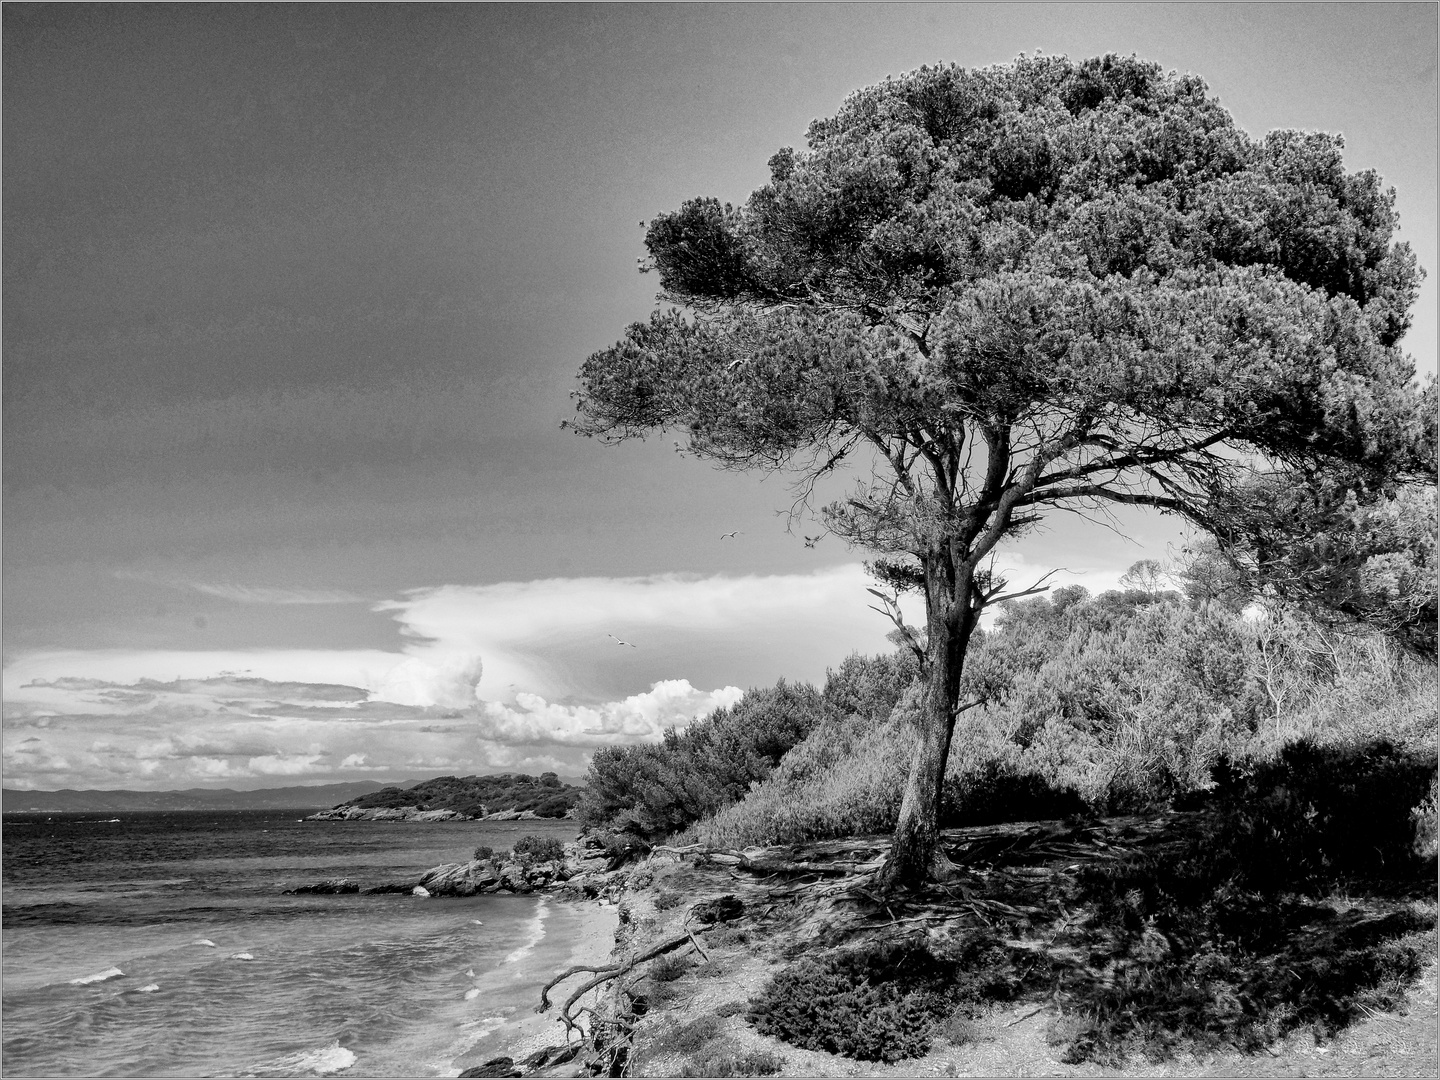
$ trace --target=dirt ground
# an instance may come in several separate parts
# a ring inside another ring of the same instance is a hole
[[[1437,964],[1433,960],[1408,992],[1403,1007],[1386,1013],[1374,1012],[1320,1045],[1308,1032],[1292,1036],[1258,1054],[1220,1053],[1199,1057],[1184,1053],[1163,1063],[1136,1059],[1119,1068],[1062,1062],[1066,1041],[1058,1007],[1047,1002],[1000,1006],[973,1021],[960,1046],[938,1038],[927,1055],[890,1065],[857,1061],[825,1052],[804,1050],[759,1033],[744,1021],[743,1006],[785,962],[778,944],[826,934],[823,916],[790,916],[782,904],[783,924],[753,922],[748,941],[721,930],[700,935],[700,948],[685,947],[676,953],[688,962],[678,979],[648,985],[649,1012],[636,1023],[632,1075],[650,1076],[704,1075],[694,1071],[708,1055],[759,1052],[777,1055],[784,1076],[1261,1076],[1440,1076],[1440,1054],[1437,1050]],[[652,857],[626,899],[627,947],[632,950],[682,931],[689,904],[704,896],[738,893],[750,912],[762,912],[773,891],[728,867],[662,855]],[[715,1017],[718,1028],[702,1047],[685,1046],[684,1027],[706,1016]]]

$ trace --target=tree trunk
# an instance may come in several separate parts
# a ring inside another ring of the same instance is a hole
[[[973,579],[970,567],[956,567],[948,558],[938,556],[926,560],[928,672],[917,729],[919,737],[889,854],[876,882],[882,890],[920,883],[931,878],[944,877],[948,862],[938,847],[941,794],[957,711],[960,681],[966,651],[978,614],[972,610]]]

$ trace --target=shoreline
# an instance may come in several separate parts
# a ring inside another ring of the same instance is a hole
[[[555,1004],[544,1013],[536,1012],[540,987],[567,968],[581,964],[600,965],[609,958],[616,945],[615,937],[619,922],[618,906],[609,901],[568,899],[551,895],[555,911],[571,923],[562,929],[557,927],[547,933],[562,933],[569,938],[569,947],[562,957],[549,959],[541,966],[528,967],[524,974],[524,989],[517,987],[517,1003],[501,1024],[478,1038],[467,1049],[451,1058],[449,1076],[458,1076],[463,1072],[498,1057],[510,1057],[517,1063],[540,1049],[564,1044],[567,1040]],[[567,1067],[561,1066],[555,1071],[542,1069],[525,1075],[562,1075]]]

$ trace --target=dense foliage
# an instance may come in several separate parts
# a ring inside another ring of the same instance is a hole
[[[1328,749],[1301,740],[1266,764],[1220,761],[1209,793],[1179,813],[970,837],[962,895],[986,917],[963,919],[966,903],[947,908],[953,920],[914,934],[909,955],[902,944],[807,956],[779,972],[751,1003],[750,1018],[758,1029],[800,1046],[880,1061],[923,1053],[941,1017],[952,1040],[989,1004],[1022,1000],[1059,1004],[1064,1014],[1053,1027],[1065,1061],[1123,1065],[1135,1053],[1160,1061],[1181,1050],[1258,1049],[1300,1029],[1325,1039],[1372,1009],[1394,1008],[1435,949],[1434,855],[1414,851],[1407,813],[1436,775],[1433,748],[1403,751],[1383,741]]]
[[[853,717],[868,725],[887,717],[915,672],[913,660],[898,656],[869,658],[852,656],[829,674],[823,693],[806,684],[777,683],[774,688],[750,689],[733,708],[723,708],[690,725],[684,732],[666,731],[661,744],[602,748],[594,754],[581,807],[581,819],[589,826],[627,832],[648,839],[672,833],[740,800],[757,784],[765,781],[786,753],[822,727],[826,733],[811,740],[818,745],[840,747],[827,733]]]
[[[558,861],[564,857],[564,844],[555,836],[545,836],[525,835],[514,841],[511,852],[512,856],[525,862],[535,862]]]
[[[762,1034],[770,1034],[804,1049],[822,1050],[862,1060],[891,1062],[921,1056],[928,1051],[939,1020],[952,1009],[957,967],[918,950],[873,948],[838,951],[800,960],[777,973],[751,1002],[748,1018]]]
[[[1085,968],[1057,973],[1063,1003],[1087,1022],[1069,1052],[1070,1060],[1090,1058],[1113,1063],[1137,1049],[1159,1059],[1181,1046],[1260,1048],[1300,1027],[1326,1038],[1370,1009],[1393,1008],[1435,949],[1434,860],[1416,853],[1407,814],[1436,773],[1433,749],[1406,753],[1383,741],[1360,747],[1324,749],[1302,741],[1258,769],[1221,764],[1218,783],[1188,840],[1180,847],[1081,872],[1076,895],[1087,911],[1064,942],[1082,950],[1103,950],[1113,961],[1104,973]],[[1428,905],[1404,902],[1428,894]]]
[[[1280,601],[1328,624],[1377,628],[1417,655],[1435,660],[1440,622],[1440,564],[1437,560],[1437,503],[1433,467],[1426,483],[1407,483],[1388,493],[1369,491],[1352,476],[1272,474],[1255,477],[1215,504],[1222,526],[1192,566],[1192,584],[1232,603]]]
[[[1176,797],[1210,786],[1212,768],[1224,759],[1263,763],[1301,737],[1341,748],[1389,738],[1408,751],[1433,746],[1439,726],[1434,668],[1407,655],[1380,635],[1339,634],[1293,613],[1251,618],[1204,596],[1137,587],[1094,596],[1069,586],[1042,597],[1008,603],[973,649],[964,690],[981,701],[955,739],[947,773],[940,821],[948,825],[1059,818],[1086,813],[1115,813],[1169,805]],[[873,713],[827,718],[780,760],[772,774],[739,802],[698,822],[685,838],[733,846],[782,843],[884,832],[894,828],[916,737],[911,715],[919,687],[912,687],[889,716]]]
[[[532,811],[539,817],[562,818],[579,803],[583,789],[561,783],[555,773],[544,773],[539,777],[509,773],[486,776],[441,777],[426,781],[407,789],[388,787],[352,800],[342,805],[366,808],[415,808],[421,810],[452,810],[474,817],[501,811]]]
[[[738,208],[702,197],[654,218],[645,240],[665,298],[690,311],[659,311],[581,366],[576,431],[616,441],[667,428],[686,433],[691,451],[724,467],[793,470],[804,499],[818,479],[858,454],[857,487],[822,511],[830,531],[879,555],[884,580],[923,589],[926,606],[918,737],[884,883],[912,881],[928,874],[967,651],[982,611],[1007,591],[984,567],[987,554],[1055,508],[1086,513],[1111,502],[1152,507],[1216,528],[1213,508],[1258,461],[1296,474],[1342,466],[1364,475],[1370,489],[1417,468],[1428,429],[1411,361],[1398,349],[1420,281],[1409,246],[1395,242],[1394,195],[1373,171],[1347,173],[1338,135],[1277,130],[1257,140],[1238,127],[1200,79],[1136,59],[1110,56],[1080,62],[1041,56],[987,69],[925,68],[853,93],[835,116],[811,123],[805,150],[782,149],[770,159],[770,181]]]

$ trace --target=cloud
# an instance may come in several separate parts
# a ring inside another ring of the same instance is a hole
[[[250,586],[232,583],[197,582],[166,577],[142,571],[118,570],[113,572],[114,577],[123,580],[132,580],[179,590],[191,590],[237,603],[269,605],[321,605],[373,603],[374,597],[366,597],[342,590],[283,588],[268,586]]]
[[[498,742],[522,745],[550,742],[591,747],[621,743],[657,740],[667,727],[681,728],[721,707],[732,707],[744,693],[734,685],[705,693],[695,689],[685,679],[657,682],[649,691],[599,706],[553,704],[534,694],[520,693],[513,705],[491,702],[483,706],[486,737]]]
[[[59,651],[16,654],[3,668],[5,783],[22,787],[184,787],[203,783],[266,787],[279,778],[320,782],[354,778],[399,779],[501,770],[583,772],[596,747],[656,739],[740,698],[742,686],[770,685],[781,676],[821,683],[826,669],[853,651],[886,652],[889,623],[868,609],[870,580],[857,563],[805,575],[689,576],[559,579],[416,590],[375,606],[395,619],[406,643],[399,650]],[[1014,555],[996,560],[1014,588],[1026,588],[1047,569]],[[1096,592],[1115,585],[1119,572],[1054,576],[1051,584],[1082,583]],[[917,599],[907,597],[906,620],[923,621]],[[618,647],[611,635],[635,642],[637,648]]]
[[[367,598],[337,590],[303,590],[257,587],[229,584],[191,583],[190,587],[200,592],[239,603],[282,605],[315,605],[361,603],[370,602]]]

